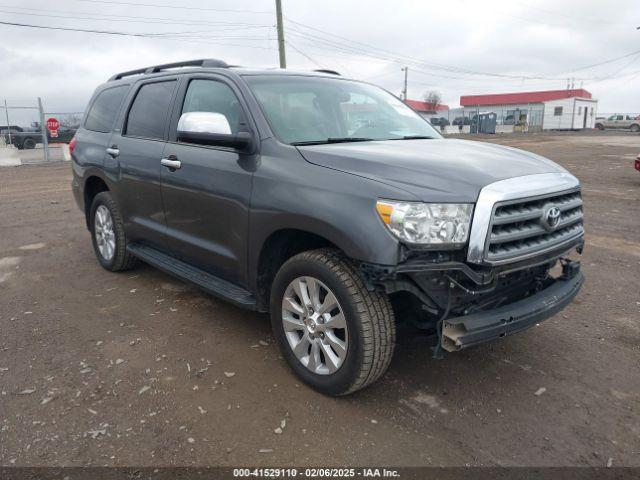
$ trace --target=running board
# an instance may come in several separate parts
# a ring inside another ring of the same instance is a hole
[[[127,245],[127,250],[132,254],[141,260],[169,274],[189,282],[193,283],[207,292],[221,298],[232,302],[239,306],[249,309],[256,309],[257,304],[254,296],[250,292],[227,281],[206,272],[148,246],[136,243]]]

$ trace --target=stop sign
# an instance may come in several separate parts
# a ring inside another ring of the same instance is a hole
[[[53,118],[49,118],[46,122],[46,128],[52,132],[52,133],[58,130],[60,126],[60,125],[59,121],[55,118],[51,117]]]

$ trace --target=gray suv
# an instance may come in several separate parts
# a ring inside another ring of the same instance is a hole
[[[319,391],[332,395],[348,394],[371,384],[385,372],[393,356],[397,324],[435,332],[434,355],[456,351],[518,332],[556,314],[574,299],[584,281],[579,262],[567,258],[572,251],[582,252],[584,231],[579,180],[558,165],[538,155],[502,146],[443,138],[432,126],[394,96],[373,85],[322,72],[296,73],[280,70],[255,71],[231,67],[219,60],[199,60],[158,66],[117,74],[95,91],[80,129],[71,143],[74,197],[84,214],[98,261],[108,271],[126,270],[143,261],[244,308],[270,313],[274,335],[288,364],[301,379]]]

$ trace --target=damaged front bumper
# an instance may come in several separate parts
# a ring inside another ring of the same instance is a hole
[[[578,271],[570,278],[561,277],[548,287],[531,296],[507,305],[490,310],[452,318],[444,320],[442,328],[441,345],[447,351],[456,351],[521,331],[528,328],[541,321],[551,317],[566,307],[578,293],[584,281],[584,275]]]
[[[523,261],[497,266],[476,266],[470,265],[451,254],[431,253],[417,255],[395,266],[361,264],[361,270],[370,290],[380,288],[390,295],[397,317],[423,330],[436,330],[439,334],[439,343],[444,350],[456,351],[521,331],[551,317],[567,306],[578,293],[584,281],[584,277],[580,270],[580,262],[571,260],[568,256],[575,250],[582,254],[583,243],[582,239],[567,246]],[[562,273],[553,275],[552,270],[557,266],[562,266]]]

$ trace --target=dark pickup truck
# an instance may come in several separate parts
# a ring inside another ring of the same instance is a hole
[[[34,129],[29,130],[19,126],[12,125],[9,129],[5,126],[0,126],[0,135],[4,136],[4,141],[6,145],[12,144],[19,149],[32,149],[43,141],[41,131]],[[69,143],[76,133],[76,129],[64,126],[62,126],[58,129],[56,138],[52,136],[47,130],[47,138],[49,143]]]
[[[86,219],[98,262],[109,271],[127,270],[139,259],[242,307],[270,313],[273,331],[288,364],[302,380],[325,394],[344,395],[371,384],[387,370],[395,347],[396,326],[400,321],[438,334],[434,354],[460,350],[519,332],[561,311],[578,293],[584,281],[579,262],[570,258],[572,252],[582,253],[584,232],[580,182],[571,174],[545,157],[512,148],[463,140],[445,139],[426,121],[396,97],[373,85],[319,72],[296,73],[284,70],[252,70],[230,67],[220,60],[200,60],[148,67],[118,74],[97,89],[71,147],[74,196]]]

